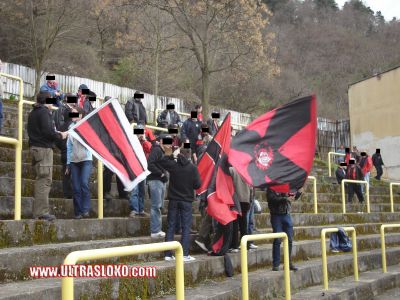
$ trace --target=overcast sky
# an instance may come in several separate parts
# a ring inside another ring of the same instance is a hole
[[[381,11],[386,21],[390,21],[394,17],[395,17],[400,20],[400,0],[363,0],[367,7],[368,6],[374,11]],[[346,1],[347,3],[347,0],[336,0],[340,7],[341,8]]]

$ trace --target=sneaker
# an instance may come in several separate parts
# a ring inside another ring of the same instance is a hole
[[[108,200],[109,201],[113,200],[112,199],[112,195],[109,193],[105,193],[104,195],[104,199]]]
[[[252,249],[257,249],[258,247],[258,246],[254,244],[250,244],[249,248]]]
[[[139,215],[139,213],[133,210],[132,210],[129,215],[130,218],[133,218]]]
[[[143,211],[139,212],[139,215],[143,217],[145,217],[149,216],[149,214]]]
[[[53,221],[57,218],[54,215],[50,214],[45,214],[43,215],[38,217],[37,219],[42,220],[49,221]]]
[[[274,266],[272,269],[272,271],[279,271],[279,266]]]
[[[83,218],[90,218],[90,213],[88,212],[84,213],[82,215]]]
[[[74,219],[78,220],[83,218],[82,217],[81,215],[76,215],[78,216],[74,216]]]
[[[227,251],[230,253],[238,253],[239,251],[239,249],[235,248],[231,248]]]
[[[334,253],[339,253],[340,251],[336,249],[332,249],[331,252]]]
[[[195,240],[195,242],[203,251],[207,252],[209,251],[204,243],[198,240]]]
[[[188,256],[184,256],[183,259],[184,262],[187,262],[196,260],[197,259],[189,255]]]
[[[167,261],[174,261],[175,259],[175,257],[173,256],[165,256],[164,260]]]
[[[290,264],[290,270],[295,272],[298,271],[298,267],[294,266],[296,265]]]
[[[161,231],[157,233],[151,233],[151,238],[164,238],[166,234],[164,233],[166,232]]]

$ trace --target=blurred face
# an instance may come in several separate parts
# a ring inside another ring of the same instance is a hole
[[[81,120],[82,115],[79,115],[79,117],[73,118],[72,119],[73,122],[77,122],[77,121]],[[72,109],[71,112],[75,113],[79,112],[75,109]]]

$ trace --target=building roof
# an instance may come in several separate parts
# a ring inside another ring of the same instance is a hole
[[[398,68],[400,68],[400,65],[399,65],[397,66],[396,66],[384,71],[371,76],[357,81],[350,84],[347,86],[349,87],[355,84],[359,83],[363,81],[368,80],[375,77],[379,76],[385,73],[389,72]]]

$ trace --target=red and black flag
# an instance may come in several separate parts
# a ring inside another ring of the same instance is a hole
[[[303,186],[312,167],[315,150],[317,121],[316,114],[316,97],[313,95],[295,100],[288,104],[273,110],[261,116],[255,120],[233,138],[229,155],[229,161],[246,181],[250,185],[261,188],[270,187],[275,191],[284,193],[295,192]]]
[[[131,127],[117,99],[111,99],[89,114],[69,130],[69,134],[92,152],[92,154],[100,160],[113,172],[120,178],[125,187],[125,191],[130,191],[140,182],[145,179],[150,172],[147,169],[147,163],[146,158],[138,138],[134,135]]]
[[[197,190],[197,194],[207,193],[207,213],[220,223],[224,225],[236,219],[238,214],[240,213],[240,205],[235,204],[233,199],[234,189],[233,182],[229,172],[229,166],[227,158],[227,154],[229,153],[231,138],[231,116],[230,112],[225,118],[221,126],[211,142],[209,144],[205,152],[199,162],[198,167],[202,183],[201,187]]]

